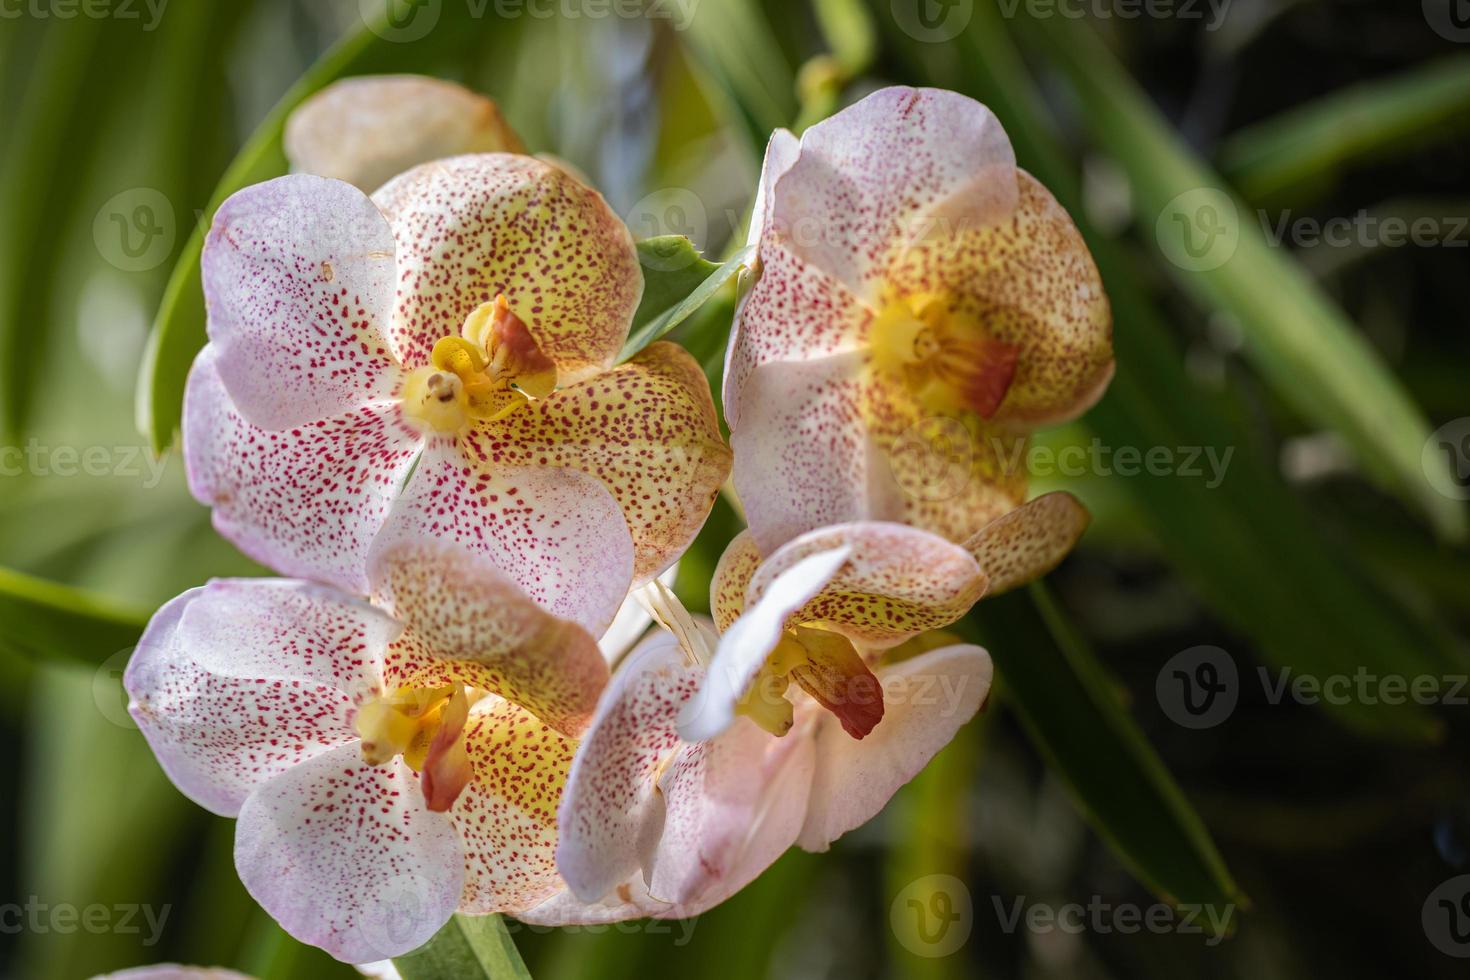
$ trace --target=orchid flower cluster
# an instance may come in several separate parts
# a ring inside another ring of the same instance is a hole
[[[1099,398],[1112,372],[1110,313],[1098,274],[1074,225],[1047,190],[1020,169],[996,117],[973,100],[941,90],[885,88],[804,133],[776,132],[765,159],[722,381],[727,447],[704,370],[682,347],[659,341],[620,361],[645,284],[634,239],[603,198],[564,163],[527,155],[491,102],[443,82],[391,76],[339,82],[300,108],[286,129],[294,174],[242,189],[217,210],[202,253],[209,340],[190,372],[182,439],[191,487],[221,534],[286,578],[215,581],[175,598],[156,613],[124,676],[132,712],[164,770],[184,795],[236,823],[235,863],[247,891],[292,935],[349,962],[379,961],[420,947],[454,914],[505,914],[545,926],[699,914],[734,894],[793,845],[818,852],[874,816],[985,703],[993,670],[987,652],[943,632],[980,600],[1050,571],[1084,532],[1087,512],[1065,492],[1026,500],[1026,474],[1005,471],[999,448],[1023,444],[1034,427],[1075,417]],[[748,525],[727,547],[710,582],[711,619],[690,615],[660,579],[700,532],[723,485],[738,498]],[[924,435],[937,425],[961,477],[934,493]],[[941,709],[913,692],[935,682],[954,695]]]

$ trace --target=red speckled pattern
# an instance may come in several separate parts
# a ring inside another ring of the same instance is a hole
[[[387,672],[397,685],[434,688],[452,680],[490,691],[522,705],[544,722],[567,734],[577,735],[590,718],[608,677],[608,667],[593,637],[576,624],[549,615],[493,565],[464,548],[432,540],[398,540],[391,522],[369,560],[374,599],[411,628],[388,654]]]
[[[356,738],[350,723],[355,704],[375,691],[383,648],[398,631],[397,624],[377,610],[317,587],[293,583],[214,582],[173,599],[156,613],[128,666],[123,682],[132,700],[130,710],[170,778],[191,798],[213,812],[233,817],[250,791],[266,780],[307,759]]]
[[[474,682],[482,664],[453,662],[401,629],[399,622],[367,603],[310,583],[254,579],[212,582],[165,605],[154,617],[124,677],[133,715],[167,773],[186,794],[218,813],[238,816],[236,858],[242,881],[263,907],[293,935],[352,962],[386,958],[420,946],[463,900],[466,911],[515,911],[542,902],[559,888],[553,856],[556,807],[575,744],[512,703],[490,694],[474,704],[465,736],[475,778],[448,815],[428,812],[417,775],[398,758],[380,767],[365,766],[353,722],[355,708],[366,700],[418,680]],[[486,623],[503,622],[501,610],[485,608]]]
[[[1015,189],[1004,182],[1015,173],[1015,158],[1007,136],[991,112],[975,100],[944,90],[888,87],[805,131],[796,160],[774,185],[769,227],[806,261],[832,275],[869,302],[876,300],[889,265],[911,240],[945,234],[957,227],[982,224],[1014,206]]]
[[[621,665],[605,693],[573,763],[559,817],[561,835],[556,858],[570,889],[589,902],[600,899],[641,867],[640,843],[663,819],[663,806],[654,784],[662,766],[682,745],[676,729],[677,710],[693,695],[703,672],[687,664],[674,635],[660,629],[637,647]]]
[[[763,176],[759,275],[738,309],[727,358],[724,401],[736,458],[733,476],[758,544],[769,552],[802,532],[844,520],[896,520],[922,527],[959,542],[1021,502],[1025,493],[1024,440],[1031,427],[1074,417],[1099,398],[1112,374],[1111,318],[1098,273],[1074,224],[1049,193],[1016,166],[1007,138],[987,108],[958,94],[925,89],[884,89],[808,130],[795,149],[789,139],[772,139]],[[954,316],[982,325],[988,339],[1018,348],[1014,378],[988,423],[969,413],[946,419],[921,406],[895,373],[877,370],[866,355],[876,314],[890,303],[945,297]],[[932,440],[933,429],[968,434],[969,447],[956,462],[950,437]]]
[[[466,874],[462,846],[449,819],[424,807],[417,776],[400,758],[378,767],[365,765],[355,742],[303,762],[262,785],[245,800],[236,828],[235,861],[243,884],[255,900],[294,937],[350,962],[374,961],[407,952],[427,941],[449,918],[458,904]]]
[[[888,273],[892,287],[901,294],[938,291],[954,297],[955,309],[982,322],[994,340],[1020,348],[1013,380],[991,421],[1035,425],[1059,423],[1076,417],[1097,401],[1113,374],[1111,313],[1099,274],[1076,225],[1047,189],[1028,174],[1018,171],[1019,203],[1006,219],[991,225],[958,229],[954,234],[918,242],[904,252]]]
[[[333,417],[274,432],[251,425],[237,412],[215,369],[219,351],[211,346],[203,351],[192,369],[185,399],[185,452],[191,493],[212,508],[215,528],[251,557],[284,574],[326,582],[357,594],[366,594],[365,560],[370,546],[417,451],[420,437],[402,422],[397,402],[370,402]]]
[[[467,875],[459,909],[469,914],[515,912],[547,900],[563,886],[555,867],[556,813],[576,745],[510,702],[490,698],[475,705],[464,734],[473,771],[472,779],[448,814],[464,843]]]
[[[1090,522],[1090,514],[1077,498],[1070,493],[1058,491],[1042,495],[987,525],[964,544],[990,579],[989,594],[997,594],[1027,583],[1045,574],[1061,562],[1084,533]]]
[[[437,539],[469,549],[510,575],[529,596],[553,614],[575,622],[597,637],[607,628],[629,589],[634,559],[632,538],[617,502],[602,481],[573,469],[495,466],[479,463],[468,443],[435,436],[426,447],[410,484],[398,501],[383,533],[388,542]]]
[[[750,581],[763,559],[760,551],[748,529],[741,532],[727,545],[718,562],[711,581],[711,612],[717,631],[723,634],[744,611],[746,591]]]
[[[772,238],[763,242],[760,249],[761,271],[753,287],[739,305],[727,355],[723,389],[723,403],[728,424],[737,432],[742,427],[743,389],[757,367],[774,362],[798,361],[861,349],[873,311],[840,282],[794,255],[782,241]]]
[[[687,548],[707,518],[718,490],[729,474],[732,456],[721,439],[707,381],[696,361],[681,348],[669,343],[654,343],[626,363],[572,387],[564,388],[499,422],[476,425],[465,438],[465,445],[491,472],[508,466],[573,468],[599,478],[616,499],[631,531],[635,551],[634,586],[654,578]]]
[[[360,191],[340,181],[298,174],[253,185],[231,196],[216,213],[205,241],[201,269],[207,304],[209,338],[217,350],[217,366],[235,405],[251,423],[269,429],[281,429],[344,413],[372,400],[390,397],[398,387],[401,370],[389,355],[385,335],[395,282],[393,237],[385,219]]]
[[[888,523],[856,523],[826,528],[803,535],[772,554],[754,574],[747,591],[747,606],[756,607],[780,575],[810,556],[840,548],[850,549],[847,560],[815,595],[787,618],[789,623],[819,622],[871,647],[889,647],[926,630],[945,627],[966,613],[986,592],[985,573],[965,549],[919,529]]]
[[[600,195],[559,169],[529,156],[499,153],[456,157],[424,164],[392,180],[372,197],[391,223],[398,250],[397,302],[389,337],[400,360],[411,368],[426,364],[435,341],[457,332],[472,310],[504,293],[513,312],[525,323],[542,351],[557,363],[561,384],[570,384],[610,367],[625,340],[643,290],[642,274],[630,233]]]
[[[977,420],[929,417],[906,388],[870,372],[866,353],[855,352],[794,363],[771,363],[757,370],[741,394],[746,410],[730,440],[737,460],[733,478],[753,534],[762,550],[772,551],[798,535],[828,525],[861,519],[909,523],[953,540],[963,540],[989,521],[1015,507],[1025,492],[1024,435]]]

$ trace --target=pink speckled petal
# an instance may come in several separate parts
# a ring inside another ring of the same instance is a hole
[[[1070,493],[1057,491],[1036,498],[987,525],[965,542],[964,548],[971,552],[990,579],[989,594],[997,594],[1027,583],[1049,572],[1063,560],[1088,527],[1091,517],[1084,505]]]
[[[790,131],[782,127],[774,130],[767,144],[756,194],[752,206],[752,216],[747,238],[747,245],[759,245],[769,228],[771,221],[772,189],[777,180],[787,172],[796,160],[800,149],[799,139]]]
[[[731,454],[721,438],[708,382],[697,362],[679,346],[661,342],[650,345],[631,360],[575,386],[562,389],[499,422],[478,424],[464,439],[488,470],[499,470],[507,466],[564,467],[585,472],[599,479],[619,502],[635,546],[634,586],[650,581],[685,551],[704,523],[731,466]]]
[[[928,415],[904,389],[871,372],[865,352],[851,352],[794,363],[769,363],[756,370],[743,390],[741,425],[732,434],[734,483],[758,547],[769,553],[800,534],[832,524],[858,520],[884,520],[912,524],[954,540],[963,540],[984,524],[1017,506],[1028,480],[1024,464],[1024,436],[971,419],[963,420]]]
[[[576,470],[547,467],[494,467],[481,464],[468,440],[456,442],[437,437],[429,442],[408,486],[394,508],[387,533],[395,541],[440,538],[472,550],[501,570],[535,601],[556,616],[576,622],[594,636],[602,635],[630,590],[634,558],[633,542],[621,509],[602,481]]]
[[[682,707],[678,722],[679,733],[687,742],[699,742],[715,738],[735,723],[737,704],[780,639],[789,616],[822,590],[849,558],[849,549],[840,547],[821,553],[809,554],[799,561],[784,567],[780,575],[770,580],[759,601],[748,602],[746,611],[721,637],[714,657],[697,694]]]
[[[597,901],[583,902],[569,889],[517,917],[528,923],[544,925],[598,924],[645,917],[680,919],[695,917],[724,901],[755,879],[794,843],[806,815],[809,791],[813,781],[814,739],[801,731],[779,740],[745,722],[710,744],[686,747],[661,779],[660,796],[666,803],[662,834],[647,857],[652,887],[642,871],[634,872]],[[688,900],[676,903],[657,897],[660,890],[688,895]]]
[[[745,885],[794,842],[806,809],[807,794],[812,781],[812,742],[799,732],[780,740],[742,718],[715,739],[685,748],[658,780],[664,807],[663,831],[646,875],[651,896],[682,910],[713,905]]]
[[[368,591],[364,565],[368,548],[419,448],[421,438],[403,423],[396,402],[376,402],[336,417],[273,433],[249,424],[237,412],[216,371],[217,353],[211,344],[200,354],[190,374],[184,405],[184,451],[190,489],[195,498],[212,508],[214,527],[250,557],[286,575],[322,581],[358,595]]]
[[[155,614],[125,672],[124,685],[130,696],[130,710],[166,773],[183,793],[214,813],[234,817],[250,790],[289,768],[356,738],[350,721],[356,703],[378,691],[383,653],[401,627],[380,611],[334,591],[304,583],[269,580],[216,581],[172,600]]]
[[[395,283],[393,238],[387,222],[364,193],[344,182],[308,175],[292,175],[247,187],[228,198],[215,214],[203,248],[201,267],[211,343],[218,349],[218,372],[241,413],[254,424],[275,431],[347,412],[373,400],[391,396],[402,373],[389,352],[385,334]]]
[[[288,118],[284,133],[284,148],[294,170],[341,179],[369,192],[414,166],[440,158],[479,152],[524,152],[524,147],[494,102],[459,85],[434,78],[412,75],[344,77],[305,100]]]
[[[655,784],[664,762],[682,746],[675,725],[678,708],[693,694],[703,672],[688,665],[674,635],[661,629],[638,646],[616,672],[576,753],[559,813],[560,840],[557,846],[557,864],[571,891],[585,902],[598,902],[641,867],[651,834],[656,838],[664,810]]]
[[[722,402],[728,424],[736,434],[745,424],[741,415],[747,402],[744,391],[754,371],[766,364],[822,357],[859,350],[874,314],[841,283],[794,255],[778,237],[766,236],[759,250],[760,268],[756,279],[737,307],[726,357]]]
[[[397,245],[399,299],[390,336],[399,358],[411,368],[426,364],[435,341],[458,332],[470,313],[503,293],[516,316],[524,322],[542,352],[555,362],[564,386],[610,368],[625,341],[643,290],[642,273],[630,233],[600,195],[558,168],[527,156],[496,153],[456,157],[420,166],[394,179],[375,194],[373,199],[390,219]]]
[[[735,458],[733,480],[758,549],[769,553],[805,531],[844,521],[884,516],[897,507],[883,505],[891,495],[874,476],[876,447],[863,419],[865,354],[854,352],[800,362],[767,364],[755,371],[741,394],[741,421],[730,437]]]
[[[914,243],[898,257],[890,270],[890,288],[902,295],[934,293],[953,297],[953,310],[982,324],[991,339],[1020,349],[1010,385],[991,420],[1036,426],[1061,422],[1081,414],[1101,397],[1113,373],[1111,308],[1092,257],[1074,222],[1049,191],[1029,174],[1018,172],[1019,200],[1014,209],[993,224],[964,226],[947,235],[935,235]]]
[[[840,835],[860,826],[877,814],[898,789],[911,780],[978,710],[988,696],[993,668],[988,654],[977,646],[959,645],[937,649],[877,672],[884,689],[885,716],[861,742],[847,736],[835,719],[822,718],[816,738],[816,763],[809,808],[798,844],[806,850],[823,851]]]
[[[484,556],[457,545],[408,533],[403,523],[391,520],[375,543],[368,562],[373,599],[410,628],[389,654],[385,671],[389,685],[431,688],[453,681],[487,690],[517,703],[557,730],[575,736],[590,718],[608,676],[607,664],[591,635],[575,623],[555,617],[539,606]]]
[[[562,736],[511,703],[493,697],[474,705],[464,736],[474,775],[449,814],[463,842],[465,855],[465,889],[458,908],[467,914],[516,913],[544,902],[563,887],[555,865],[556,813],[577,742]]]
[[[450,820],[425,808],[417,776],[399,757],[378,768],[363,763],[360,746],[354,742],[303,762],[257,788],[244,802],[236,828],[235,863],[245,889],[290,935],[347,962],[368,962],[405,954],[426,942],[454,913],[464,885],[464,852]]]
[[[848,557],[806,601],[791,608],[787,619],[793,623],[818,622],[870,648],[887,648],[927,630],[943,628],[964,615],[986,592],[988,578],[968,551],[935,535],[903,525],[880,522],[859,522],[811,531],[777,550],[757,569],[747,589],[747,607],[756,608],[772,596],[785,597],[784,577],[811,558],[840,551]]]
[[[990,222],[1015,208],[1015,157],[1008,138],[991,111],[970,98],[945,90],[892,87],[880,90],[805,131],[797,159],[774,185],[771,209],[772,232],[805,261],[844,282],[856,295],[876,301],[885,274],[894,257],[911,241]]]

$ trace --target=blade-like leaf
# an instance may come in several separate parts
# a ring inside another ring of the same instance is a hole
[[[1429,142],[1450,140],[1470,126],[1470,58],[1463,55],[1426,63],[1402,74],[1355,85],[1252,125],[1231,135],[1218,153],[1221,169],[1243,196],[1252,201],[1278,200],[1302,190],[1309,182],[1318,187],[1354,162],[1422,149]]]
[[[1425,475],[1421,455],[1432,430],[1424,416],[1360,332],[1282,247],[1273,247],[1250,211],[1232,197],[1220,178],[1196,158],[1089,27],[1057,19],[1021,21],[1062,74],[1083,112],[1078,116],[1094,140],[1112,156],[1129,177],[1137,217],[1179,284],[1206,308],[1228,314],[1245,336],[1247,353],[1284,402],[1305,419],[1337,431],[1353,449],[1371,478],[1426,516],[1441,536],[1460,541],[1467,530],[1462,502],[1441,494]]]
[[[497,915],[469,916],[456,914],[430,941],[420,948],[393,961],[403,980],[472,980],[483,977],[489,980],[529,980],[530,976],[501,917]]]
[[[638,241],[637,247],[644,273],[645,289],[620,360],[626,360],[676,327],[707,302],[749,262],[755,250],[749,245],[719,266],[701,256],[686,236],[668,235]]]
[[[1240,905],[1245,901],[1203,823],[1115,695],[1111,679],[1043,585],[1034,584],[1029,597],[1020,592],[984,602],[972,616],[984,635],[996,637],[987,646],[1005,683],[1003,689],[1051,769],[1063,777],[1090,822],[1152,890],[1175,904]]]
[[[5,626],[0,632],[0,649],[38,659],[60,658],[96,664],[136,643],[147,621],[146,615],[119,607],[104,599],[70,587],[38,579],[12,570],[0,568],[0,620]]]

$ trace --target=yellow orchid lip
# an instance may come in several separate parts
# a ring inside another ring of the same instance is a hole
[[[499,421],[533,401],[546,397],[556,390],[558,375],[555,363],[540,350],[526,325],[512,312],[505,294],[499,294],[494,301],[480,305],[466,319],[459,335],[445,336],[434,344],[429,364],[412,372],[404,386],[402,400],[407,414],[437,432],[455,433],[464,429],[471,420]]]
[[[404,688],[376,697],[359,707],[353,725],[360,737],[363,759],[368,765],[381,766],[401,755],[408,766],[418,773],[428,809],[438,812],[448,811],[468,783],[472,772],[462,736],[470,705],[485,696],[484,692],[455,683],[433,688]]]
[[[873,320],[869,338],[875,369],[900,379],[928,410],[940,415],[969,410],[988,420],[997,413],[1014,379],[1021,350],[1019,346],[1003,342],[992,335],[981,317],[960,310],[952,298],[930,292],[890,299]]]
[[[867,735],[883,718],[884,706],[881,685],[851,640],[818,622],[788,627],[735,709],[772,734],[781,738],[793,727],[793,705],[784,695],[793,680],[823,707],[837,717],[846,733],[859,740]]]

